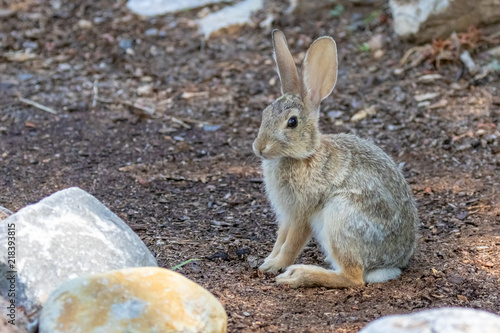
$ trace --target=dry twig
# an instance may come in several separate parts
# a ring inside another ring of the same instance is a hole
[[[96,103],[97,105],[98,95],[98,79],[96,79],[94,80],[93,89],[93,93],[92,108],[95,109]]]
[[[465,33],[454,33],[448,38],[444,40],[440,39],[434,40],[430,43],[423,46],[413,47],[406,52],[402,58],[399,65],[402,67],[408,62],[407,68],[413,68],[425,61],[435,64],[438,69],[443,61],[456,61],[460,60],[460,55],[465,51],[473,52],[475,50],[483,43],[494,44],[499,44],[500,40],[497,40],[496,34],[489,36],[483,36],[482,31],[473,26],[471,26]]]
[[[137,109],[144,112],[146,115],[151,116],[154,114],[155,110],[154,108],[150,108],[133,103],[134,102],[123,100],[125,101],[119,101],[107,100],[100,98],[96,98],[97,101],[108,104],[113,104],[113,103],[126,105]],[[192,129],[190,128],[192,127],[185,122],[189,122],[196,123],[197,121],[185,119],[181,119],[176,117],[165,115],[166,119],[171,121],[187,129]]]
[[[22,97],[18,97],[20,101],[24,103],[32,106],[39,109],[53,114],[57,114],[57,112],[53,109],[49,107],[43,105],[39,103]]]

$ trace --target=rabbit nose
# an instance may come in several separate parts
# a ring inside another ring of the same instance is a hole
[[[262,151],[258,149],[257,150],[256,143],[255,145],[256,141],[254,141],[252,145],[252,147],[253,151],[258,155],[257,153],[259,153]]]
[[[267,147],[267,145],[264,147],[263,148],[261,143],[256,141],[253,142],[253,150],[258,156],[262,156],[264,150],[265,151]]]

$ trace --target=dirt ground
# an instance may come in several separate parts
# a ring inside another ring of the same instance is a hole
[[[273,213],[265,197],[258,159],[253,154],[250,146],[257,133],[263,108],[280,95],[279,82],[273,62],[269,28],[256,26],[220,34],[204,42],[193,21],[204,12],[195,10],[145,20],[131,14],[123,1],[98,0],[60,1],[30,0],[0,1],[0,7],[14,10],[0,19],[0,205],[15,211],[61,189],[76,185],[95,196],[132,227],[156,256],[161,267],[170,268],[189,259],[196,259],[177,270],[214,293],[224,305],[229,318],[229,332],[355,332],[380,316],[447,306],[473,307],[500,314],[500,78],[499,73],[476,79],[458,62],[443,62],[439,68],[426,62],[402,72],[396,68],[405,51],[416,45],[397,40],[390,27],[391,20],[386,6],[349,7],[338,17],[326,9],[292,15],[283,14],[288,4],[283,1],[267,1],[265,11],[254,16],[258,24],[270,13],[275,15],[274,27],[283,28],[298,64],[314,37],[331,34],[339,47],[339,79],[333,95],[322,103],[321,129],[327,133],[349,132],[376,142],[400,164],[417,200],[422,223],[416,255],[400,279],[381,284],[369,284],[360,288],[333,290],[318,288],[295,290],[275,285],[273,276],[262,276],[256,269],[272,248],[276,230]],[[296,262],[323,265],[323,255],[312,240]],[[377,33],[387,40],[378,59],[362,45]],[[483,52],[494,45],[480,42],[472,55],[480,67],[493,60]],[[20,101],[20,96],[57,110],[55,115]],[[433,92],[437,96],[420,106],[414,96]],[[359,121],[350,120],[355,113],[369,109],[368,115]]]

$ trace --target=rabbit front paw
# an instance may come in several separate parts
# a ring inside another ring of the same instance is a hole
[[[264,263],[259,267],[260,272],[275,274],[273,273],[277,273],[281,270],[285,268],[290,265],[286,264],[278,255],[278,257],[272,258],[269,257],[265,259]]]

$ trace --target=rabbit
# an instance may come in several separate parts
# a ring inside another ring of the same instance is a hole
[[[277,218],[279,227],[275,244],[272,251],[259,268],[260,272],[273,273],[287,269],[276,277],[276,282],[293,288],[321,286],[331,288],[343,288],[385,281],[399,277],[402,268],[406,267],[415,249],[419,220],[415,202],[410,188],[393,160],[378,147],[368,141],[349,134],[325,135],[319,131],[319,112],[320,102],[330,95],[336,83],[338,65],[336,43],[331,37],[323,36],[314,41],[304,57],[301,80],[282,31],[274,30],[272,34],[274,54],[283,94],[264,110],[258,135],[253,144],[253,152],[261,158],[266,192]],[[316,236],[332,269],[311,265],[293,265],[312,233]]]

